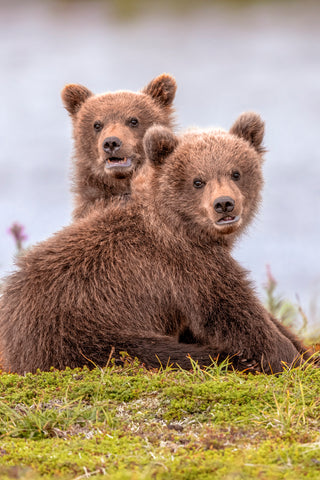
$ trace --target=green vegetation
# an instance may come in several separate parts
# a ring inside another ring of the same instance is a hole
[[[300,0],[163,0],[159,2],[158,0],[97,0],[117,17],[121,19],[129,19],[143,15],[143,14],[152,12],[156,14],[160,12],[179,16],[192,13],[203,8],[218,7],[233,10],[237,10],[259,4],[265,4],[269,5],[283,3],[287,3],[289,8],[293,3],[298,3]],[[72,5],[80,2],[80,0],[51,0],[51,1],[60,3],[63,5],[68,4]],[[310,3],[311,0],[304,0]]]
[[[123,367],[110,366],[106,369],[54,371],[27,375],[2,374],[0,385],[0,479],[47,479],[105,478],[116,479],[282,479],[320,478],[320,370],[309,365],[304,369],[291,369],[278,376],[248,375],[227,371],[227,365],[215,366],[202,370],[192,363],[189,371],[175,371],[169,368],[149,372],[131,359],[125,361]]]
[[[268,311],[278,319],[286,326],[293,330],[302,339],[306,345],[312,345],[317,350],[319,350],[320,344],[320,331],[319,327],[320,317],[320,313],[318,309],[318,298],[314,297],[311,302],[310,309],[312,322],[309,321],[307,316],[299,303],[295,304],[281,297],[277,291],[277,282],[273,276],[269,265],[267,265],[267,281],[265,285],[265,292],[266,294],[265,305]]]

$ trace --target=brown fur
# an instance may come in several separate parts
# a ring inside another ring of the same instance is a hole
[[[147,129],[155,123],[172,128],[173,102],[176,90],[176,84],[174,78],[169,75],[163,74],[153,80],[140,92],[121,91],[99,95],[95,95],[84,86],[71,84],[65,86],[61,93],[63,102],[72,119],[75,152],[74,161],[74,179],[73,190],[75,194],[75,208],[73,214],[73,218],[80,218],[86,215],[94,204],[106,205],[115,196],[124,196],[130,194],[131,189],[130,185],[133,173],[144,163],[145,157],[142,144],[143,137]],[[122,142],[120,149],[113,153],[107,152],[103,149],[104,140],[114,136]],[[131,165],[125,166],[108,160],[112,156],[131,159]],[[138,124],[133,126],[130,122],[131,118],[138,119]],[[100,123],[100,130],[95,130],[94,126],[96,122]]]
[[[256,297],[245,272],[230,255],[226,238],[238,234],[257,209],[262,184],[261,161],[261,144],[253,144],[246,135],[253,123],[262,123],[256,114],[241,115],[230,133],[220,131],[188,133],[179,138],[163,127],[153,127],[146,133],[145,146],[149,158],[148,164],[134,180],[132,201],[125,204],[115,202],[104,209],[92,210],[88,216],[67,227],[48,240],[35,247],[18,260],[18,271],[8,277],[0,305],[0,335],[5,368],[20,373],[41,369],[73,367],[94,364],[105,365],[114,346],[116,358],[122,349],[152,368],[170,361],[189,368],[188,353],[203,366],[211,362],[210,356],[223,359],[230,355],[235,369],[251,368],[269,373],[282,371],[284,361],[291,365],[299,355],[300,344],[272,319]],[[212,207],[220,193],[231,195],[236,199],[235,211],[240,218],[238,222],[223,225],[215,223],[222,217]],[[232,177],[235,171],[241,173],[239,180]],[[195,188],[194,180],[204,184]]]

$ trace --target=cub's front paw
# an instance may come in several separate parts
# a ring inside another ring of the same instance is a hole
[[[250,372],[254,373],[255,372],[262,372],[261,365],[257,360],[257,359],[251,357],[242,352],[241,352],[232,358],[232,363],[234,367],[235,368],[239,371],[248,373]]]

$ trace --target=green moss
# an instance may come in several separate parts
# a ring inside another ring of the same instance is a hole
[[[303,478],[316,479],[319,474],[319,465],[317,461],[320,452],[318,444],[294,445],[280,438],[273,438],[262,441],[259,446],[250,444],[250,437],[239,437],[235,439],[233,435],[225,435],[223,441],[229,438],[228,444],[222,445],[208,441],[204,444],[191,442],[185,446],[177,446],[174,442],[166,441],[152,444],[144,439],[129,434],[123,435],[117,433],[112,436],[96,436],[94,440],[72,439],[67,442],[60,440],[40,441],[31,445],[25,441],[5,442],[7,466],[18,464],[27,465],[35,475],[39,474],[44,478],[72,478],[84,472],[107,472],[107,478],[121,479],[125,478],[190,479],[210,479],[214,473],[216,479],[235,478],[258,478],[277,479],[282,478],[299,479]]]
[[[40,478],[70,480],[86,474],[91,478],[128,479],[267,479],[317,479],[320,473],[320,370],[311,367],[287,371],[277,377],[261,375],[243,375],[216,368],[201,370],[195,365],[191,372],[167,370],[148,372],[135,363],[120,368],[113,366],[107,369],[54,371],[23,376],[4,374],[0,376],[0,479],[16,478],[36,480]]]

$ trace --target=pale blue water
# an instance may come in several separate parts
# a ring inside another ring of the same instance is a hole
[[[153,15],[121,23],[100,6],[91,2],[67,7],[49,2],[1,2],[0,7],[0,89],[1,93],[0,204],[0,272],[5,273],[12,267],[13,241],[6,233],[7,227],[16,220],[26,225],[30,244],[43,239],[70,221],[71,197],[68,180],[71,154],[71,131],[69,119],[61,104],[59,92],[65,83],[82,83],[96,92],[119,89],[139,89],[155,76],[165,71],[174,74],[178,83],[176,103],[179,127],[217,125],[228,128],[243,110],[257,110],[266,121],[267,130],[265,143],[270,152],[266,155],[264,203],[258,219],[247,236],[242,239],[235,252],[237,258],[250,270],[259,292],[265,279],[265,264],[270,264],[274,275],[279,282],[281,292],[293,301],[297,293],[307,311],[312,297],[320,292],[320,229],[319,225],[320,183],[320,9],[305,2],[256,7],[239,11],[217,9],[195,12],[186,16]]]

